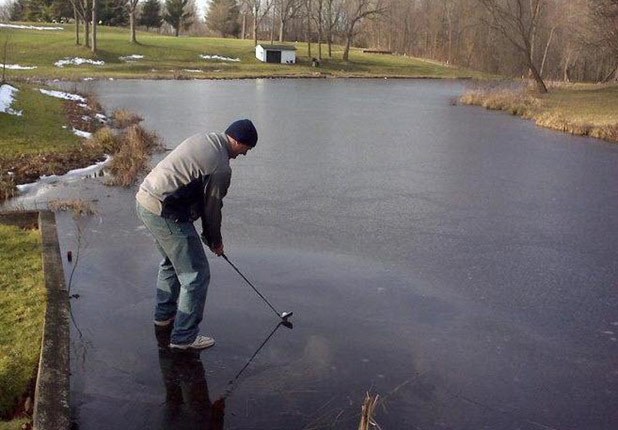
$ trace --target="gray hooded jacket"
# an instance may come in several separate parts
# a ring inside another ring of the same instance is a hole
[[[193,221],[201,217],[203,229],[203,236],[207,244],[212,247],[222,243],[221,232],[221,218],[222,200],[226,194],[231,180],[231,169],[229,163],[229,153],[227,136],[222,133],[202,133],[187,138],[154,167],[141,184],[136,196],[137,201],[146,209],[155,214],[179,222]]]

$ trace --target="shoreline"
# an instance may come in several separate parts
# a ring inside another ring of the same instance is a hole
[[[541,95],[529,91],[524,88],[517,90],[501,88],[486,88],[467,90],[457,100],[458,104],[483,107],[489,110],[502,111],[521,118],[534,121],[536,126],[573,135],[598,139],[614,144],[618,143],[618,84],[595,84],[565,85],[561,84],[551,88],[549,93]],[[597,92],[607,90],[606,98],[609,108],[613,107],[615,112],[605,112],[600,100],[594,98]]]

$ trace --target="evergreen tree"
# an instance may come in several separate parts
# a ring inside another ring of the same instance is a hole
[[[98,20],[102,25],[111,26],[127,26],[129,19],[129,15],[125,6],[126,2],[125,0],[98,0],[97,5],[97,16]]]
[[[237,37],[240,31],[239,16],[240,14],[238,5],[235,0],[212,0],[209,5],[206,17],[206,23],[209,29],[219,33],[222,37],[231,36]]]
[[[9,20],[12,21],[24,21],[25,19],[26,0],[16,0],[11,4]]]
[[[179,35],[180,28],[185,29],[192,25],[193,13],[189,7],[189,0],[165,0],[165,6],[166,10],[163,19],[175,29],[175,37]]]
[[[146,0],[143,6],[140,19],[139,20],[139,24],[146,27],[147,30],[152,27],[155,28],[160,28],[162,24],[161,9],[161,5],[159,0]]]

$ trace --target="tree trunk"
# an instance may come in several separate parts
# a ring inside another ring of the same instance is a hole
[[[618,66],[615,66],[613,70],[604,78],[602,82],[605,83],[607,83],[613,80],[614,82],[618,81]]]
[[[342,59],[342,60],[347,62],[349,58],[349,52],[353,35],[353,24],[346,36],[346,43],[343,54]]]
[[[275,24],[275,20],[276,16],[275,17],[276,9],[277,8],[273,7],[273,13],[271,21],[270,36],[270,42],[272,46],[274,43]]]
[[[322,18],[323,6],[323,0],[319,0],[318,7],[318,18],[317,16],[318,22],[317,21],[318,27],[318,39],[317,41],[318,45],[318,58],[321,62],[322,60],[322,39],[323,27],[322,29],[323,22]]]
[[[332,5],[332,1],[328,1],[327,12],[328,25],[327,28],[327,34],[328,54],[329,58],[332,58]]]
[[[569,70],[571,55],[571,49],[567,47],[566,53],[567,51],[566,56],[564,61],[563,74],[563,81],[565,82],[569,82]]]
[[[84,42],[86,47],[90,48],[90,20],[86,17],[85,16],[84,23]]]
[[[129,19],[130,17],[130,42],[133,43],[137,43],[136,38],[135,17],[135,9],[134,9],[130,11]]]
[[[244,40],[246,35],[246,14],[243,13],[242,16],[242,23],[241,36],[241,40]]]
[[[256,6],[256,8],[254,8],[253,27],[253,32],[254,46],[257,46],[257,37],[258,23],[258,19],[257,15],[258,15],[259,10]]]
[[[79,15],[77,9],[77,8],[74,4],[73,10],[74,14],[75,26],[75,41],[76,45],[80,45],[79,28]]]
[[[306,36],[308,57],[311,59],[312,58],[311,47],[311,12],[312,8],[311,4],[311,0],[306,0],[307,17]]]
[[[285,18],[284,20],[283,13],[281,13],[279,18],[279,39],[278,37],[279,42],[283,42],[284,40]]]
[[[556,26],[553,26],[550,31],[550,34],[548,38],[547,44],[546,44],[541,64],[539,72],[540,76],[542,77],[549,47],[551,43]]]
[[[93,0],[92,3],[92,30],[91,37],[92,35],[91,45],[91,49],[92,53],[96,54],[97,48],[97,0]]]
[[[534,65],[530,62],[529,63],[529,69],[536,84],[538,91],[542,94],[544,94],[548,92],[545,84],[538,71]]]

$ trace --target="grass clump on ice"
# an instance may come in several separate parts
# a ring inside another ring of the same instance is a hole
[[[139,125],[132,125],[117,136],[117,138],[120,143],[117,151],[108,165],[107,170],[113,175],[106,184],[127,187],[133,185],[136,181],[139,175],[147,169],[150,157],[152,153],[161,148],[159,137],[156,134],[148,132]]]
[[[0,253],[3,257],[0,261],[0,334],[0,418],[12,417],[23,400],[31,380],[35,376],[40,352],[45,310],[47,302],[42,269],[41,242],[39,230],[24,230],[18,227],[0,225]]]

